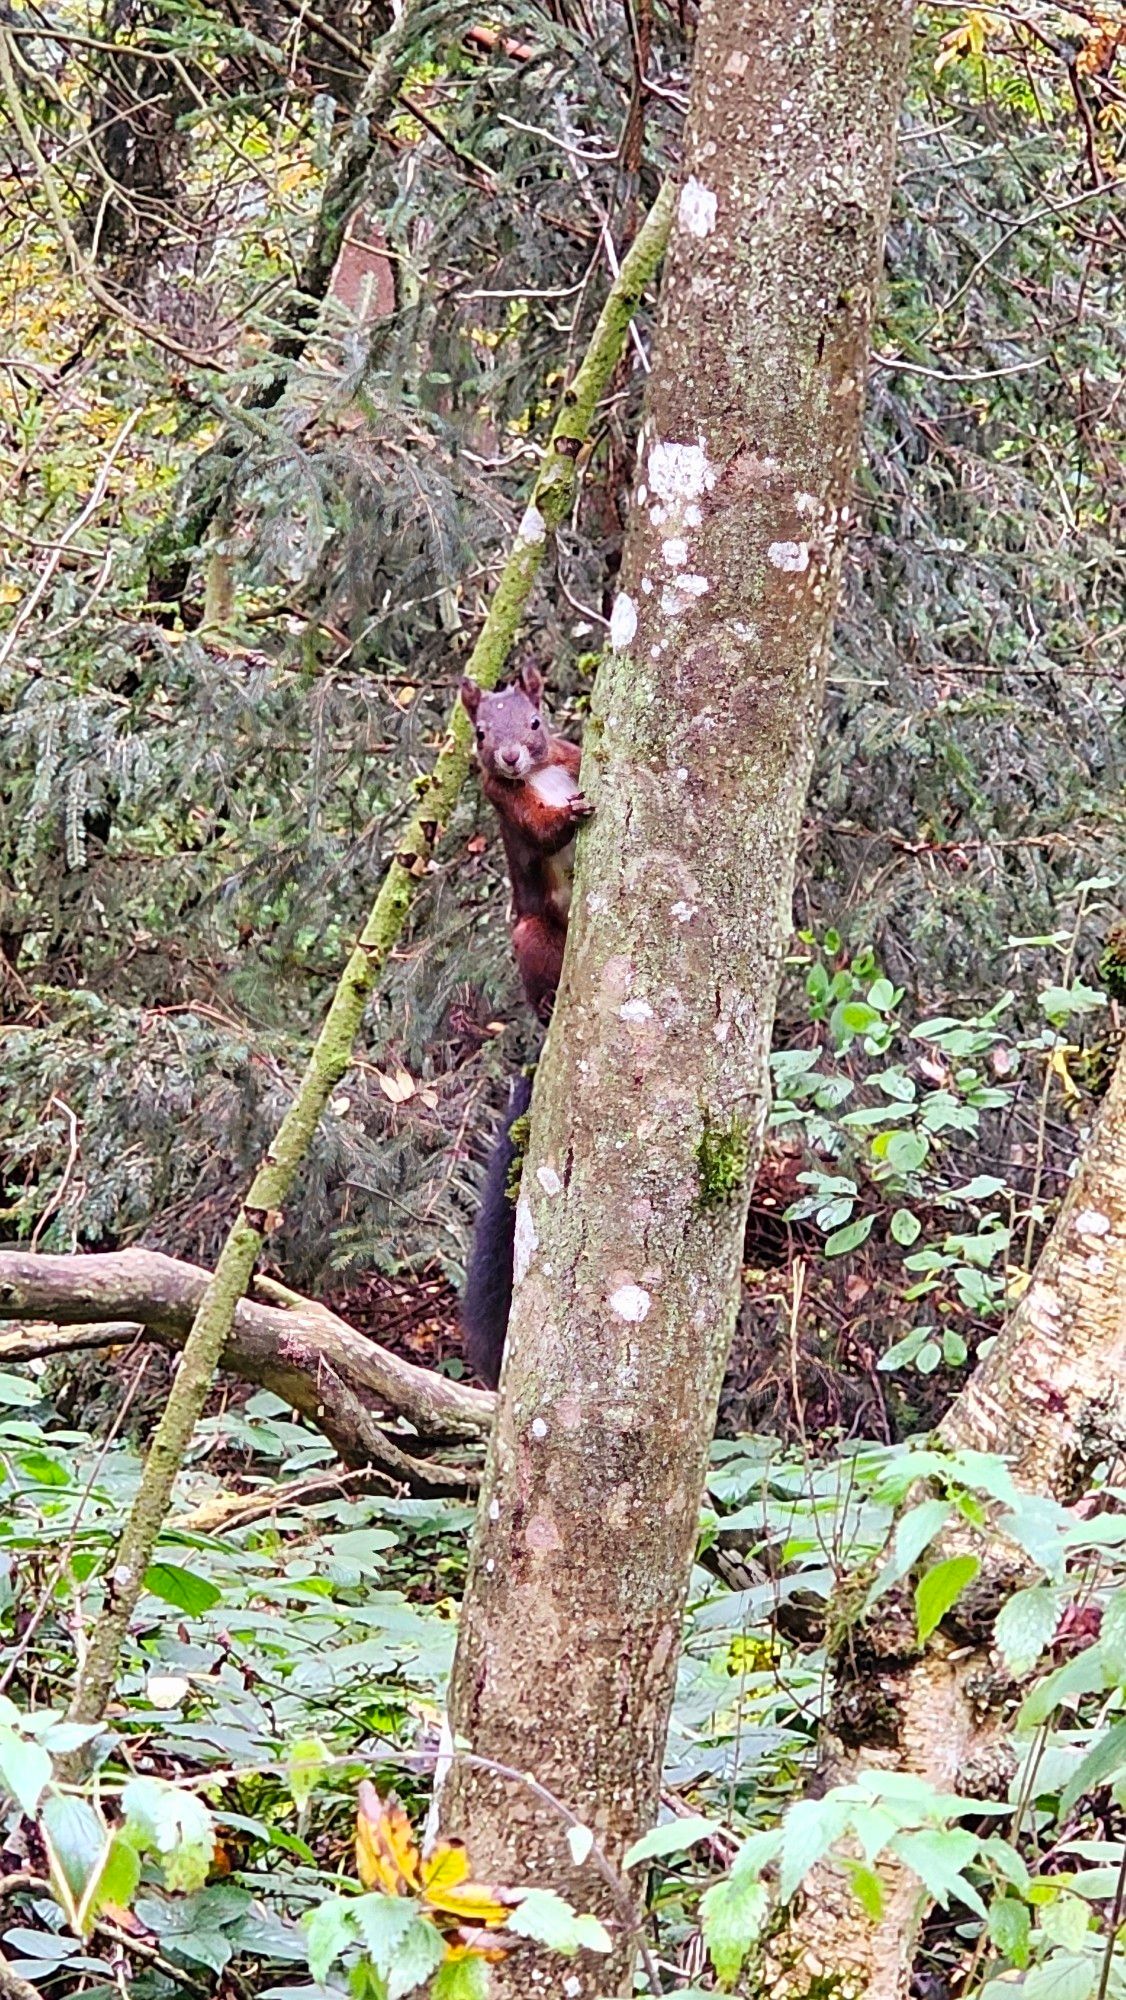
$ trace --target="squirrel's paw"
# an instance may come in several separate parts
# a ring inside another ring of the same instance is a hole
[[[582,793],[572,796],[568,803],[569,816],[574,820],[582,820],[591,816],[594,811],[593,805]]]

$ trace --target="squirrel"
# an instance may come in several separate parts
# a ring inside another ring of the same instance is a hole
[[[459,695],[474,725],[482,787],[500,821],[511,886],[511,940],[528,1002],[541,1022],[550,1017],[561,974],[568,921],[576,826],[593,811],[578,785],[581,749],[548,729],[541,711],[543,677],[533,665],[525,664],[511,687],[487,694],[466,676]],[[489,1158],[460,1310],[466,1356],[475,1373],[493,1389],[499,1380],[512,1295],[516,1208],[512,1178],[519,1147],[514,1129],[530,1108],[532,1081],[526,1074],[514,1081],[506,1117]]]
[[[532,1079],[524,1073],[513,1080],[505,1122],[490,1154],[459,1313],[466,1357],[474,1373],[491,1388],[498,1386],[512,1296],[516,1214],[515,1195],[511,1182],[519,1148],[514,1128],[527,1113],[531,1102]]]
[[[593,811],[578,785],[581,748],[549,730],[540,711],[544,678],[532,664],[526,664],[511,687],[487,694],[468,676],[461,681],[460,698],[474,724],[482,788],[500,820],[511,886],[512,943],[528,1002],[541,1021],[549,1019],[561,973],[570,901],[576,826]]]

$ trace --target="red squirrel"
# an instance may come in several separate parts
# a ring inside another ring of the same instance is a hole
[[[540,710],[544,679],[533,665],[525,664],[512,686],[487,694],[468,676],[461,681],[460,697],[474,725],[482,788],[498,815],[508,865],[512,898],[512,943],[528,1002],[541,1020],[549,1019],[561,973],[570,901],[576,826],[593,811],[579,787],[580,748],[549,730]]]
[[[548,729],[541,712],[543,678],[533,665],[524,665],[513,686],[487,695],[468,677],[461,682],[461,699],[474,724],[482,787],[499,817],[512,891],[512,942],[528,1001],[541,1020],[549,1019],[561,974],[571,893],[574,835],[577,824],[592,811],[578,784],[580,749]],[[511,1303],[516,1209],[510,1186],[517,1150],[513,1127],[529,1110],[532,1085],[526,1074],[513,1083],[507,1115],[491,1152],[475,1227],[460,1315],[467,1359],[476,1374],[492,1388],[498,1384]]]

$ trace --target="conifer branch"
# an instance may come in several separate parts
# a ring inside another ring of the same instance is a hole
[[[255,1176],[199,1306],[109,1574],[105,1606],[78,1676],[70,1711],[73,1720],[100,1721],[114,1685],[120,1651],[171,1501],[172,1491],[264,1240],[276,1223],[329,1098],[346,1070],[366,1006],[406,920],[468,772],[471,732],[467,714],[455,704],[444,743],[335,992],[297,1092]],[[577,458],[621,354],[636,307],[660,264],[671,222],[674,190],[666,184],[642,226],[606,299],[584,359],[564,396],[532,494],[467,668],[484,689],[495,685],[504,669],[552,531],[568,516],[578,479]]]

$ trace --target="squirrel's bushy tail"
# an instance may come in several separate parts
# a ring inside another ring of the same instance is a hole
[[[531,1100],[532,1078],[522,1075],[514,1080],[505,1121],[490,1156],[474,1233],[460,1315],[466,1357],[474,1373],[493,1388],[499,1380],[512,1294],[516,1207],[508,1192],[509,1175],[518,1149],[512,1135],[513,1125],[528,1112]]]

